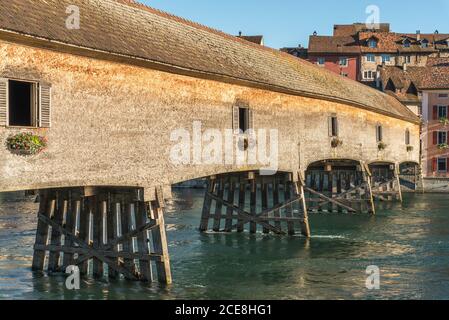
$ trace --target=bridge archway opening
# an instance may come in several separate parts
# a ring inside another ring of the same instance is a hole
[[[205,194],[200,225],[200,232],[212,231],[217,232],[242,232],[247,231],[253,234],[261,230],[264,234],[295,235],[298,229],[303,236],[310,237],[310,230],[303,186],[297,174],[286,172],[278,172],[274,175],[265,176],[256,171],[250,171],[215,175],[207,178],[207,189]]]
[[[391,180],[395,177],[396,166],[395,163],[386,161],[380,161],[378,162],[373,162],[368,165],[371,172],[372,178],[373,187],[374,187],[381,184]]]
[[[375,213],[369,180],[367,171],[364,165],[359,161],[351,159],[326,159],[311,163],[308,167],[305,174],[306,192],[306,197],[308,204],[309,212],[348,213]]]
[[[402,202],[402,193],[400,184],[400,180],[398,172],[398,168],[394,162],[388,161],[374,161],[376,162],[371,162],[368,166],[371,173],[371,181],[373,190],[374,198],[382,202],[387,202],[396,200]]]
[[[400,182],[402,190],[407,191],[416,191],[423,188],[422,184],[421,169],[419,163],[410,161],[400,163],[399,168],[399,172]]]

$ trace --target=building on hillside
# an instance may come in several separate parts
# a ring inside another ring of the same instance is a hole
[[[402,67],[382,65],[378,67],[377,76],[376,87],[388,94],[392,95],[409,108],[411,111],[420,116],[422,113],[422,93],[419,89],[421,76],[426,67],[409,66],[405,63]]]
[[[357,39],[352,36],[344,36],[332,37],[313,35],[310,39],[308,53],[308,60],[313,63],[321,67],[325,68],[338,74],[349,78],[356,81],[360,72],[359,67],[360,49],[357,44],[358,43]]]
[[[333,36],[320,36],[315,32],[309,39],[309,61],[344,76],[371,86],[375,86],[377,81],[377,68],[382,65],[391,66],[402,66],[406,64],[410,66],[427,66],[427,58],[449,57],[449,34],[441,34],[437,31],[430,34],[423,34],[419,31],[412,34],[391,32],[389,23],[381,24],[379,29],[373,30],[368,29],[365,24],[357,23],[349,25],[334,25]]]
[[[422,144],[422,168],[424,177],[432,178],[449,178],[449,123],[448,119],[449,113],[449,58],[428,58],[426,66],[401,67],[391,66],[384,66],[380,67],[378,72],[379,78],[378,85],[385,92],[396,97],[400,101],[406,105],[413,111],[419,113],[422,118],[422,132],[421,136]]]

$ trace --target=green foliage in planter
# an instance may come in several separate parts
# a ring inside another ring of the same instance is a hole
[[[406,147],[407,152],[412,152],[414,150],[413,146],[409,145]]]
[[[440,123],[444,125],[448,125],[449,123],[449,119],[447,117],[443,117],[439,119]]]
[[[8,148],[11,152],[19,154],[28,155],[33,155],[37,154],[46,148],[47,144],[46,138],[30,133],[20,133],[9,137],[6,142]]]
[[[442,144],[437,145],[438,149],[443,150],[448,149],[449,147],[446,143]]]
[[[334,138],[331,142],[331,147],[333,148],[337,148],[343,145],[343,141],[337,138]]]
[[[386,149],[387,148],[387,144],[386,144],[383,142],[379,142],[378,145],[378,150],[381,151]]]

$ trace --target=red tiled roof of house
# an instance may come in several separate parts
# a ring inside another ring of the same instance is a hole
[[[449,89],[449,58],[429,58],[427,64],[426,71],[424,74],[420,87],[423,89]]]
[[[334,25],[334,36],[353,36],[359,32],[361,31],[365,31],[370,28],[364,23],[353,23],[355,24],[343,25]],[[388,23],[381,23],[379,26],[378,32],[390,32],[390,24]]]
[[[393,98],[357,82],[347,79],[283,52],[258,45],[236,37],[128,0],[7,0],[0,7],[0,39],[7,36],[29,41],[33,45],[103,58],[112,59],[169,72],[259,88],[293,95],[304,96],[350,104],[357,107],[416,123],[418,119],[413,113]],[[80,30],[70,30],[66,28],[65,21],[67,17],[66,8],[70,5],[78,6],[82,15]]]
[[[357,25],[351,25],[335,26],[341,30],[336,32],[337,36],[310,36],[309,52],[313,54],[324,53],[388,53],[392,54],[397,53],[432,53],[438,50],[449,50],[449,46],[446,40],[449,39],[449,34],[420,34],[420,41],[417,34],[404,34],[391,32],[373,31],[358,31]],[[377,41],[377,45],[374,49],[368,46],[368,41],[373,38]],[[423,39],[428,41],[428,47],[421,46]],[[407,38],[410,43],[408,47],[404,46],[404,42]],[[352,28],[351,35],[341,35],[349,33]],[[360,29],[365,25],[360,25]],[[381,30],[389,30],[385,28]]]
[[[449,89],[449,58],[429,58],[426,66],[417,67],[407,66],[406,71],[401,67],[391,66],[385,66],[379,67],[380,75],[382,81],[383,91],[389,91],[393,88],[389,88],[389,83],[393,83],[395,89],[408,89],[412,83],[418,90],[433,89]]]
[[[354,37],[350,36],[337,37],[333,36],[310,36],[309,44],[309,48],[308,50],[309,54],[318,53],[347,53],[360,54],[360,47],[358,46],[358,42]]]

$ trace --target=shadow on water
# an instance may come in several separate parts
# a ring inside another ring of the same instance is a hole
[[[397,204],[380,209],[374,218],[366,215],[320,214],[310,216],[313,237],[309,240],[301,237],[284,237],[272,235],[241,233],[224,234],[218,233],[198,233],[204,190],[175,190],[174,198],[168,205],[166,218],[171,262],[175,283],[168,287],[162,287],[157,284],[148,285],[119,280],[115,282],[83,280],[79,291],[69,291],[64,288],[65,277],[33,274],[30,269],[36,224],[36,205],[33,197],[24,197],[20,194],[0,195],[0,299],[234,299],[408,299],[412,298],[447,299],[449,292],[449,220],[447,209],[449,205],[449,197],[445,195],[405,195],[404,206]],[[378,265],[381,270],[381,290],[369,291],[365,288],[366,268],[370,265]]]

